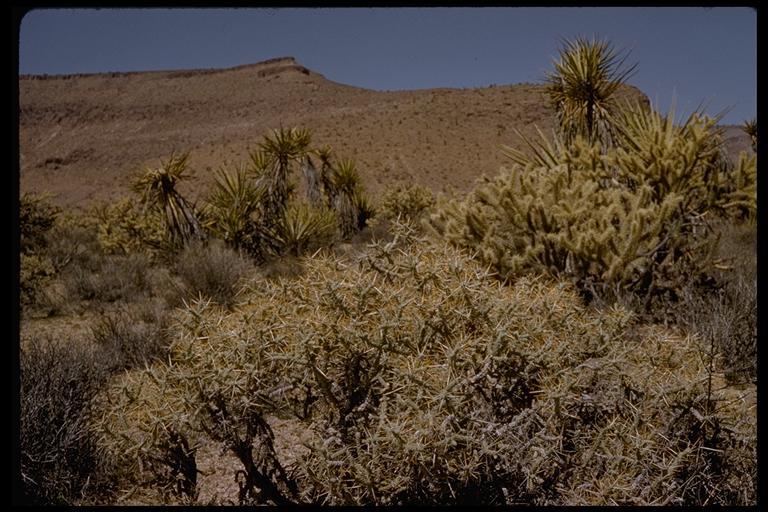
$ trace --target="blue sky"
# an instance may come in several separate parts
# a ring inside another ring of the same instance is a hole
[[[737,124],[756,116],[757,12],[750,8],[653,7],[539,8],[480,8],[228,9],[34,10],[22,19],[19,49],[19,72],[23,74],[54,74],[226,67],[245,64],[280,56],[294,56],[303,65],[337,82],[378,90],[392,90],[443,87],[471,87],[541,81],[550,68],[561,38],[598,35],[611,41],[617,48],[631,51],[628,61],[639,65],[629,82],[643,90],[657,107],[665,111],[674,99],[679,113],[688,113],[702,103],[710,115],[730,108],[723,123]]]

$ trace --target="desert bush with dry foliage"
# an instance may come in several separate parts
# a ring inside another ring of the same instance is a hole
[[[111,361],[99,351],[90,350],[79,340],[46,339],[34,341],[22,348],[20,355],[21,402],[20,415],[21,489],[26,503],[40,505],[69,505],[80,503],[87,496],[104,495],[110,484],[106,477],[110,472],[108,462],[101,456],[94,433],[90,428],[91,400],[104,383],[111,368]]]
[[[200,242],[188,244],[178,255],[173,268],[181,280],[181,284],[178,288],[177,301],[172,301],[174,305],[182,300],[188,300],[202,296],[212,299],[222,305],[229,306],[235,301],[240,282],[252,268],[251,262],[238,252],[215,240],[204,243]]]
[[[709,356],[696,337],[637,324],[631,312],[618,306],[601,311],[585,307],[572,285],[527,275],[509,286],[465,252],[447,244],[416,239],[413,228],[399,224],[392,241],[375,243],[357,261],[345,262],[324,254],[307,261],[304,274],[289,281],[253,281],[232,312],[203,299],[178,312],[168,361],[120,375],[99,397],[100,418],[93,426],[105,451],[123,467],[123,487],[151,484],[194,501],[196,480],[195,442],[204,435],[221,442],[239,461],[240,503],[353,505],[388,504],[634,504],[737,505],[754,503],[756,492],[756,419],[748,397],[733,394],[718,381]],[[275,414],[307,431],[309,440],[289,465],[274,448],[274,434],[267,419]]]
[[[50,203],[48,196],[24,194],[20,197],[19,206],[20,262],[20,302],[22,306],[29,307],[39,300],[45,285],[56,273],[54,265],[44,253],[48,242],[47,238],[48,234],[54,226],[61,210]]]

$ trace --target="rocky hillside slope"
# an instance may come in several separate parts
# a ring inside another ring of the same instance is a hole
[[[366,189],[375,196],[389,184],[405,180],[426,185],[436,191],[469,189],[479,176],[495,174],[505,162],[500,145],[520,145],[513,128],[532,135],[536,125],[546,132],[553,128],[553,119],[541,85],[523,84],[467,89],[433,89],[387,92],[369,90],[336,83],[286,57],[228,69],[51,76],[21,76],[19,82],[20,190],[54,193],[54,201],[64,206],[86,206],[96,200],[110,200],[125,194],[132,174],[176,152],[190,151],[192,181],[181,189],[193,199],[201,198],[216,169],[242,163],[264,134],[272,128],[298,126],[311,128],[315,144],[331,144],[339,155],[355,159]],[[646,99],[639,91],[630,88],[624,94]]]

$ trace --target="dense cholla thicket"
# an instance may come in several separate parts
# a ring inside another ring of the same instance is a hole
[[[684,283],[704,279],[712,247],[704,247],[708,218],[717,213],[735,213],[741,216],[753,216],[756,209],[756,157],[743,155],[735,167],[730,168],[722,162],[719,136],[714,127],[714,120],[694,114],[681,125],[674,124],[674,112],[664,116],[646,108],[636,107],[623,112],[616,123],[616,145],[605,152],[578,137],[572,145],[551,145],[545,140],[529,143],[533,157],[509,148],[514,166],[480,185],[464,202],[443,200],[429,221],[433,227],[454,244],[474,250],[504,277],[540,272],[573,278],[583,290],[603,292],[629,290],[646,299],[646,306],[657,296],[679,289]]]
[[[94,426],[103,447],[125,471],[123,486],[146,482],[194,498],[197,473],[194,442],[203,434],[223,443],[243,465],[238,475],[241,503],[402,504],[749,504],[755,498],[755,418],[747,406],[712,381],[708,361],[691,338],[633,325],[633,314],[619,307],[600,312],[586,308],[570,285],[530,276],[506,287],[479,263],[452,245],[416,240],[408,226],[397,226],[394,241],[376,243],[351,264],[323,254],[309,260],[303,277],[289,281],[256,281],[243,293],[241,303],[230,313],[201,300],[178,313],[169,360],[120,376],[100,397],[101,418]],[[309,432],[306,450],[297,449],[291,466],[278,456],[267,418],[275,414]]]

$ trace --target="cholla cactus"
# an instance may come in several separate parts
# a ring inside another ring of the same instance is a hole
[[[410,183],[400,183],[387,190],[383,196],[379,206],[379,213],[382,218],[393,219],[400,217],[406,219],[415,220],[419,218],[430,208],[435,204],[435,199],[432,193],[428,188]]]
[[[127,469],[142,467],[165,476],[175,459],[168,455],[166,431],[178,432],[192,442],[204,434],[223,443],[243,464],[241,503],[356,505],[431,504],[571,504],[748,503],[755,498],[750,473],[755,467],[755,417],[735,400],[714,409],[706,399],[707,364],[696,349],[696,339],[675,337],[661,329],[631,329],[633,314],[618,306],[601,312],[585,307],[570,285],[528,276],[502,287],[491,271],[454,246],[418,239],[412,226],[395,224],[393,241],[373,243],[358,261],[346,262],[329,255],[309,259],[304,275],[293,280],[254,281],[232,313],[199,301],[178,312],[169,360],[119,378],[98,400],[103,448],[122,459]],[[305,448],[293,447],[292,463],[276,449],[277,433],[270,427],[274,414],[304,433]],[[722,400],[726,392],[720,389],[711,400]]]
[[[674,113],[663,116],[638,106],[618,116],[616,146],[606,153],[578,138],[570,147],[528,141],[534,154],[531,158],[518,151],[509,151],[515,164],[496,178],[481,184],[473,194],[461,203],[443,201],[430,221],[433,228],[458,245],[478,251],[479,255],[505,277],[534,272],[573,277],[581,285],[592,287],[596,282],[606,290],[628,289],[647,297],[678,288],[684,280],[697,277],[706,267],[707,250],[696,250],[695,227],[707,212],[716,208],[729,209],[754,204],[753,160],[743,159],[737,169],[742,180],[734,183],[719,164],[719,137],[713,130],[714,121],[694,114],[681,126],[674,124]]]
[[[132,198],[124,198],[114,203],[98,205],[94,208],[93,215],[97,221],[98,237],[99,244],[107,254],[129,254],[135,252],[148,252],[153,256],[173,245],[166,229],[162,212],[151,209],[143,213]]]

